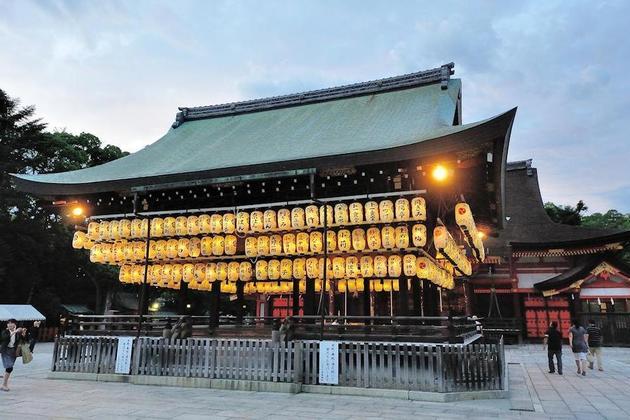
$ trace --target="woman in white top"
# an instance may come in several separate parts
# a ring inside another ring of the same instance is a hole
[[[0,340],[0,350],[3,366],[5,370],[2,387],[0,387],[0,390],[9,392],[8,383],[16,358],[16,352],[18,347],[21,343],[26,329],[21,328],[17,328],[17,322],[14,318],[7,321],[7,328],[1,333]]]

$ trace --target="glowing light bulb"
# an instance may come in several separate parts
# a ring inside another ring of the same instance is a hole
[[[437,164],[439,165],[436,165],[432,172],[432,176],[435,180],[440,182],[445,180],[448,176],[448,172],[446,168],[444,166]]]

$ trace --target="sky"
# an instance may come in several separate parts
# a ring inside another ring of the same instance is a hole
[[[158,139],[169,129],[179,106],[207,105],[328,87],[428,69],[455,61],[455,77],[463,80],[463,121],[467,123],[494,116],[518,105],[508,160],[532,159],[538,170],[544,201],[573,205],[582,198],[592,212],[613,209],[630,213],[630,146],[625,121],[630,105],[630,81],[624,75],[630,62],[630,44],[627,40],[630,1],[430,1],[272,0],[247,1],[71,0],[60,1],[0,0],[0,88],[26,105],[36,105],[37,114],[53,129],[96,134],[103,142],[133,152]]]

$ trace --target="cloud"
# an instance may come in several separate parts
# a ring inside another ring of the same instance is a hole
[[[611,207],[630,213],[630,177],[623,173],[630,155],[624,116],[630,105],[629,82],[622,71],[630,62],[630,44],[624,42],[630,3],[624,1],[468,2],[461,1],[419,2],[270,0],[263,2],[226,0],[174,2],[153,0],[93,2],[74,0],[4,2],[0,23],[0,87],[27,104],[36,104],[39,114],[53,127],[64,127],[73,132],[87,131],[132,152],[157,139],[169,128],[178,106],[205,105],[326,87],[431,68],[450,61],[456,62],[456,76],[463,79],[464,121],[469,122],[495,115],[518,105],[519,109],[512,135],[509,158],[513,160],[532,158],[539,171],[544,199],[570,205],[582,198],[593,211],[604,211]]]

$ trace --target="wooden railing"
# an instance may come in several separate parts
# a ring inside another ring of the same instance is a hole
[[[442,392],[503,389],[505,383],[504,354],[503,343],[464,345],[341,341],[339,345],[339,357],[338,382],[343,386]],[[281,382],[319,385],[319,341],[305,341],[273,342],[269,340],[192,338],[184,340],[175,340],[144,337],[134,342],[131,375],[165,376]],[[58,338],[55,344],[52,371],[60,372],[114,373],[118,337],[75,337],[67,336]]]

